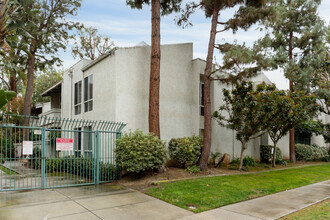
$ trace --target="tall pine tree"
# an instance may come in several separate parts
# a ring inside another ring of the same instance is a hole
[[[159,111],[159,101],[160,79],[160,61],[161,57],[160,40],[160,16],[169,14],[173,12],[179,11],[181,0],[126,0],[126,3],[132,8],[142,9],[144,4],[149,5],[151,4],[151,22],[152,26],[151,33],[151,53],[150,74],[149,97],[149,114],[148,118],[149,124],[149,131],[160,137]]]
[[[271,51],[267,57],[273,65],[273,69],[282,68],[286,77],[290,80],[290,91],[299,90],[309,91],[312,85],[313,77],[323,64],[326,53],[325,47],[326,37],[326,29],[322,20],[318,15],[317,10],[322,0],[271,0],[271,4],[273,8],[273,15],[264,20],[264,24],[268,31],[265,37],[258,42],[256,46],[265,50]],[[294,129],[291,129],[289,138],[290,160],[296,162],[295,153],[295,146]]]
[[[184,26],[191,23],[189,20],[190,15],[196,11],[194,10],[200,9],[205,12],[206,18],[211,18],[211,26],[205,70],[204,75],[204,140],[202,152],[199,162],[199,168],[206,171],[211,147],[212,122],[211,101],[211,84],[212,80],[218,80],[224,78],[221,76],[216,76],[213,67],[213,63],[214,49],[217,48],[222,49],[224,45],[220,45],[216,44],[216,36],[220,33],[229,30],[236,32],[239,28],[246,30],[253,24],[268,15],[268,9],[263,7],[265,4],[265,0],[199,0],[201,1],[188,3],[180,18],[177,20],[178,25]],[[229,8],[237,7],[238,6],[239,8],[231,19],[223,22],[220,16],[220,12]],[[251,71],[256,73],[256,70],[251,69],[241,73],[240,76],[251,74]],[[219,30],[219,26],[223,27]],[[222,69],[221,65],[219,69]]]

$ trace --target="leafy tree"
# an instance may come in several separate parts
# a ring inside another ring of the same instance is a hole
[[[235,33],[239,28],[246,30],[252,25],[269,14],[269,10],[266,6],[266,0],[260,0],[201,0],[197,2],[193,1],[187,4],[185,9],[182,14],[177,20],[178,25],[185,26],[192,24],[189,19],[191,14],[195,12],[198,8],[205,12],[205,16],[211,19],[211,26],[208,49],[205,71],[204,72],[204,144],[201,157],[199,161],[199,167],[202,171],[207,169],[207,163],[209,158],[211,145],[211,131],[212,129],[211,124],[212,120],[211,105],[211,81],[216,80],[223,79],[223,76],[215,76],[217,71],[214,71],[213,64],[214,48],[218,48],[222,52],[229,52],[224,50],[225,49],[229,50],[230,44],[222,45],[218,45],[215,43],[216,35],[227,30],[231,30]],[[236,7],[234,6],[239,6],[239,9],[235,13],[233,17],[223,23],[220,18],[220,12],[226,9]],[[252,68],[251,68],[241,71],[241,76],[249,76],[258,71]],[[224,27],[220,31],[218,28],[220,25]],[[225,65],[218,69],[225,69]],[[244,56],[237,56],[240,58],[244,58]],[[245,62],[253,60],[251,58]],[[250,58],[252,55],[250,52]]]
[[[325,143],[328,143],[329,145],[330,141],[330,125],[329,123],[324,125],[324,129],[322,133],[322,135],[325,141]]]
[[[60,62],[60,59],[52,55],[61,49],[65,49],[67,41],[74,37],[68,32],[74,28],[81,28],[80,24],[66,20],[67,16],[74,16],[81,4],[80,5],[81,0],[37,0],[30,6],[25,8],[26,10],[21,15],[21,20],[24,22],[30,22],[34,23],[29,25],[25,29],[33,36],[29,38],[22,37],[22,44],[27,44],[27,60],[26,64],[27,70],[27,79],[23,115],[31,115],[32,99],[32,95],[33,91],[35,70],[43,70],[46,66],[53,65]]]
[[[7,104],[7,102],[11,100],[15,95],[15,93],[11,91],[0,90],[0,109]]]
[[[317,120],[318,121],[312,120],[308,120],[308,121],[301,123],[296,126],[295,127],[295,132],[296,134],[307,135],[312,136],[313,134],[316,135],[321,135],[324,129],[324,125],[321,121]]]
[[[161,57],[160,42],[160,16],[170,14],[170,13],[179,11],[180,7],[179,7],[182,0],[126,0],[126,2],[131,8],[142,9],[143,5],[151,5],[151,22],[152,26],[151,35],[151,55],[150,74],[149,97],[149,114],[148,118],[149,122],[149,131],[160,137],[159,112],[159,100],[160,78],[160,61]]]
[[[330,50],[329,45],[328,45],[324,59],[323,65],[321,65],[320,69],[315,71],[312,77],[311,84],[311,89],[314,94],[318,97],[318,102],[320,105],[320,111],[326,114],[330,115],[330,75],[329,77],[330,71]],[[328,33],[327,31],[328,40],[326,41],[330,42],[330,28],[328,28]]]
[[[23,112],[24,98],[25,97],[17,96],[8,101],[7,104],[3,107],[2,111],[7,114],[22,115]]]
[[[254,91],[252,82],[243,81],[242,83],[235,83],[235,88],[231,91],[223,88],[224,100],[224,105],[220,106],[219,110],[213,113],[213,115],[220,125],[232,129],[236,131],[236,139],[242,143],[241,150],[239,170],[243,169],[242,168],[243,162],[243,154],[245,149],[247,149],[247,145],[250,140],[257,137],[262,134],[263,128],[263,118],[264,114],[260,111],[260,107],[254,95],[259,91]]]
[[[4,85],[10,90],[16,92],[18,95],[18,88],[17,84],[20,78],[24,80],[25,76],[24,72],[26,68],[26,63],[27,57],[25,52],[23,51],[27,49],[27,44],[23,44],[17,43],[22,40],[22,37],[28,38],[32,37],[26,30],[26,26],[34,24],[29,21],[22,21],[21,16],[24,12],[33,2],[33,0],[2,0],[0,5],[1,17],[1,26],[0,24],[1,34],[0,45],[2,46],[2,50],[0,51],[0,55],[2,58],[0,62],[1,74],[1,80]],[[10,79],[7,83],[6,79]]]
[[[256,98],[263,120],[263,129],[267,131],[274,144],[273,157],[273,165],[275,168],[276,156],[276,149],[278,141],[289,132],[289,130],[313,117],[318,109],[318,105],[315,104],[316,97],[313,95],[307,95],[302,92],[295,92],[280,90],[276,90],[276,85],[267,85],[264,83],[258,85],[256,94]]]
[[[273,69],[282,68],[286,76],[290,81],[290,91],[299,90],[310,90],[313,76],[320,68],[323,65],[326,54],[325,46],[326,42],[326,29],[323,22],[318,15],[317,10],[322,0],[271,0],[270,2],[273,9],[273,15],[262,21],[267,29],[267,35],[258,41],[258,46],[262,48],[266,51],[270,51],[266,57],[271,61]],[[290,130],[290,160],[295,162],[294,137],[294,128]]]
[[[32,4],[33,0],[0,0],[0,45],[4,51],[10,49],[8,43],[7,45],[6,38],[7,36],[11,31],[19,29],[18,30],[22,31],[20,32],[25,34],[25,36],[30,35],[23,29],[24,23],[20,20],[19,13],[17,13],[21,8],[21,6],[27,6]]]
[[[52,68],[45,69],[45,71],[40,74],[41,75],[36,76],[36,80],[34,82],[33,101],[33,103],[39,103],[51,101],[49,97],[42,97],[41,94],[48,89],[54,85],[62,80],[63,71],[58,71],[51,67]]]
[[[87,58],[93,60],[94,60],[99,56],[103,55],[104,54],[113,48],[114,44],[111,40],[110,42],[110,37],[97,34],[98,30],[94,27],[87,27],[89,28],[84,27],[78,32],[79,40],[78,42],[75,42],[74,46],[72,49],[72,51],[74,58],[79,57],[80,59]]]

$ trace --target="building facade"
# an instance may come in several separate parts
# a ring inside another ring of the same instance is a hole
[[[150,45],[142,44],[133,47],[116,48],[93,61],[87,60],[81,60],[64,72],[62,81],[43,93],[44,96],[51,96],[51,103],[44,105],[42,115],[65,118],[92,120],[117,121],[127,123],[126,131],[139,129],[148,133],[148,117],[150,58]],[[188,43],[181,44],[161,45],[162,55],[160,73],[160,122],[161,138],[166,141],[175,138],[194,135],[203,135],[204,129],[203,114],[204,110],[203,101],[203,75],[206,62],[200,59],[193,59],[193,43]],[[241,145],[235,138],[235,131],[219,126],[215,120],[212,123],[212,152],[228,153],[232,157],[239,157]],[[215,81],[212,85],[211,92],[212,104],[212,112],[216,111],[223,102],[222,89],[232,87]],[[245,154],[259,159],[260,144],[271,144],[270,138],[266,134],[264,137],[255,139],[250,142]],[[288,158],[288,138],[284,137],[278,144],[282,150],[284,158]],[[272,83],[264,74],[260,75],[251,79],[254,83]],[[313,137],[312,141],[322,146],[322,137]],[[89,128],[76,128],[80,130]]]

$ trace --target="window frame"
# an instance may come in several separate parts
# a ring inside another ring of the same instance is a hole
[[[74,85],[74,114],[77,115],[81,114],[81,110],[82,96],[82,82],[81,80],[77,82]]]
[[[93,74],[90,75],[84,78],[84,112],[88,112],[93,110],[93,87],[94,89],[93,82]]]

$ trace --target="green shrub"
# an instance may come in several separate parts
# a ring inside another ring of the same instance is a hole
[[[1,145],[0,153],[4,155],[3,156],[7,158],[8,159],[12,159],[16,158],[17,151],[16,146],[13,145],[12,141],[7,139],[1,138],[0,139],[0,147]]]
[[[243,166],[250,167],[255,167],[257,164],[255,160],[251,157],[247,156],[248,157],[244,157],[243,160]]]
[[[34,149],[33,147],[33,152],[28,161],[29,166],[34,169],[41,169],[41,161],[42,163],[41,159],[42,155],[41,157],[41,149],[37,147],[35,147]]]
[[[220,159],[222,155],[220,152],[214,152],[216,153],[211,153],[209,163],[215,166],[218,159]]]
[[[181,138],[171,139],[169,143],[169,148],[170,158],[176,160],[180,163],[182,167],[196,165],[201,154],[201,150],[203,145],[203,142],[202,137],[196,136],[190,136],[192,137],[187,137]]]
[[[240,159],[238,158],[234,158],[231,162],[230,164],[235,165],[239,165],[240,163]]]
[[[313,158],[313,150],[311,146],[302,144],[295,144],[295,150],[296,160],[302,160],[311,161]]]
[[[325,147],[321,147],[315,144],[312,145],[313,153],[313,160],[322,160],[325,156],[329,155],[328,152],[328,151]]]
[[[3,154],[0,154],[0,164],[4,164],[7,159]]]
[[[260,162],[265,163],[269,163],[272,156],[271,152],[274,147],[275,146],[269,145],[260,145]],[[283,161],[282,153],[280,148],[277,147],[276,150],[276,163],[279,164]]]
[[[313,146],[301,144],[296,144],[295,147],[296,160],[304,160],[309,161],[318,160],[322,160],[328,155],[329,155],[326,148],[317,146],[318,145],[313,145]]]
[[[200,170],[198,166],[194,165],[192,166],[188,166],[186,169],[186,171],[190,173],[190,174],[194,174],[200,172]]]
[[[323,157],[322,160],[322,161],[329,162],[330,162],[330,155],[327,155]]]
[[[116,155],[116,159],[118,166],[125,170],[129,172],[133,172],[138,173],[146,171],[155,170],[159,169],[163,165],[165,161],[166,155],[166,149],[165,142],[161,141],[158,137],[151,133],[149,134],[143,134],[143,132],[139,130],[134,132],[124,133],[123,137],[122,137],[116,141],[117,147],[115,150]]]
[[[65,172],[83,177],[90,179],[94,179],[94,174],[95,160],[92,158],[86,158],[69,156],[67,157],[46,159],[45,165],[45,169],[47,173],[60,172]],[[112,164],[106,163],[99,161],[99,181],[107,181],[117,179],[119,171],[117,167]]]

